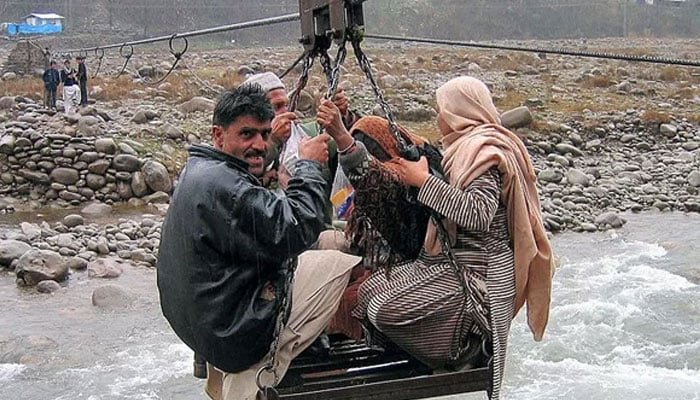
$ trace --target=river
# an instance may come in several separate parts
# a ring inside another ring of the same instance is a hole
[[[545,341],[533,343],[521,313],[514,323],[510,342],[503,398],[510,400],[560,399],[575,400],[604,399],[656,400],[700,399],[700,215],[650,214],[627,215],[629,222],[622,230],[590,234],[568,233],[556,235],[553,240],[556,252],[564,261],[555,276],[550,322]],[[80,272],[72,276],[66,289],[49,296],[17,287],[9,274],[0,272],[0,399],[29,400],[203,399],[200,382],[191,376],[191,353],[170,330],[159,309],[154,269],[128,268],[117,281],[92,280]],[[94,287],[115,283],[137,295],[137,301],[126,310],[109,312],[92,307],[90,298]],[[450,400],[485,399],[485,394],[451,396]]]

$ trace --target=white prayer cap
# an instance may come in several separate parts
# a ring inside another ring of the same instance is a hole
[[[249,77],[243,84],[256,84],[260,85],[265,93],[278,89],[286,89],[284,84],[274,73],[270,72],[266,72],[264,73],[256,74]]]

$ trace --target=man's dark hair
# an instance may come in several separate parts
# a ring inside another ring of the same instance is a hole
[[[244,116],[251,116],[261,121],[268,121],[272,120],[274,116],[274,112],[261,86],[257,84],[244,84],[234,89],[225,91],[218,100],[213,113],[213,124],[226,128],[238,118]]]

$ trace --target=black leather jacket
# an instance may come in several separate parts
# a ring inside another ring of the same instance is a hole
[[[262,186],[256,178],[247,172],[247,163],[210,147],[194,146],[190,149],[190,157],[176,187],[162,230],[157,269],[157,280],[163,313],[179,337],[191,348],[216,367],[228,372],[239,372],[260,361],[269,350],[276,320],[277,300],[266,300],[260,297],[265,285],[268,281],[279,291],[283,282],[282,270],[285,261],[310,247],[316,240],[323,227],[324,187],[320,164],[312,161],[301,161],[284,197],[279,197]]]

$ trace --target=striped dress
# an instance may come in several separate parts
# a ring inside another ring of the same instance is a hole
[[[388,273],[384,270],[375,271],[360,287],[357,308],[353,311],[356,317],[371,323],[372,327],[418,359],[437,369],[449,364],[453,355],[470,334],[478,331],[469,312],[473,306],[465,294],[445,255],[429,256],[423,248],[417,260],[395,266]],[[430,177],[420,190],[417,200],[457,223],[458,227],[456,242],[452,248],[459,265],[485,280],[488,291],[488,306],[492,334],[493,367],[491,399],[498,399],[503,375],[508,335],[512,318],[515,293],[514,261],[504,204],[500,201],[501,179],[497,169],[493,168],[473,181],[465,190],[457,189],[435,177]],[[357,182],[370,164],[365,148],[358,143],[358,149],[349,155],[341,158],[341,163],[351,181]]]

